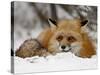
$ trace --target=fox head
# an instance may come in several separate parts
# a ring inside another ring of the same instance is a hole
[[[49,22],[51,26],[51,31],[52,29],[53,34],[50,40],[49,39],[48,50],[51,52],[67,52],[72,51],[70,52],[76,53],[81,49],[83,40],[82,31],[82,27],[86,25],[88,22],[88,20],[86,20],[82,21],[78,19],[68,20],[64,20],[57,22],[51,19],[49,19]]]

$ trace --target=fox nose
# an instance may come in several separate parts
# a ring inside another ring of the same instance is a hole
[[[60,47],[63,49],[65,49],[67,47],[63,45],[63,46]]]

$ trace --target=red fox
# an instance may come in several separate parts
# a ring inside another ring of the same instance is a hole
[[[93,45],[91,40],[88,36],[88,34],[84,31],[82,29],[86,24],[87,26],[88,20],[81,21],[80,19],[66,20],[62,20],[58,22],[55,21],[51,19],[48,20],[51,26],[51,27],[46,29],[42,32],[40,34],[37,38],[38,41],[43,48],[47,50],[43,53],[46,53],[46,55],[49,54],[55,54],[61,52],[71,52],[75,54],[77,56],[84,58],[90,58],[91,56],[96,54],[96,51],[94,45]],[[19,54],[17,50],[17,56],[18,56],[23,53],[19,52]],[[22,49],[18,50],[21,51],[21,50]],[[34,50],[33,51],[34,53]],[[22,56],[23,58],[23,55]]]

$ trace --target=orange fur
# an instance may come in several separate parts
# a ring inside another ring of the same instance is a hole
[[[58,34],[61,34],[62,36],[63,33],[67,35],[66,36],[72,35],[76,37],[78,39],[78,43],[76,40],[76,44],[80,44],[81,47],[79,51],[76,51],[76,54],[73,50],[72,52],[76,55],[82,57],[91,57],[91,56],[96,54],[95,48],[94,47],[92,43],[87,34],[87,33],[84,32],[80,29],[82,29],[81,25],[81,21],[77,19],[73,19],[75,20],[63,20],[58,22],[57,27],[52,27],[45,30],[38,36],[38,39],[43,46],[47,49],[49,49],[47,50],[51,53],[55,53],[59,52],[57,47],[53,47],[56,46],[56,41],[57,43],[56,36],[57,38]],[[64,37],[61,43],[61,44],[68,45],[66,44],[71,43],[67,41],[65,37]]]
[[[83,45],[83,47],[80,51],[80,56],[83,57],[91,57],[91,56],[96,54],[95,48],[94,47],[91,41],[87,35],[85,34],[83,34],[83,40],[84,38],[83,42],[84,40]]]

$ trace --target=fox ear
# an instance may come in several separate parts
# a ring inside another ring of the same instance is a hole
[[[84,26],[88,24],[88,20],[85,20],[81,21],[81,26]]]
[[[57,22],[56,21],[51,19],[50,17],[48,20],[48,21],[51,27],[56,27],[57,26]]]

